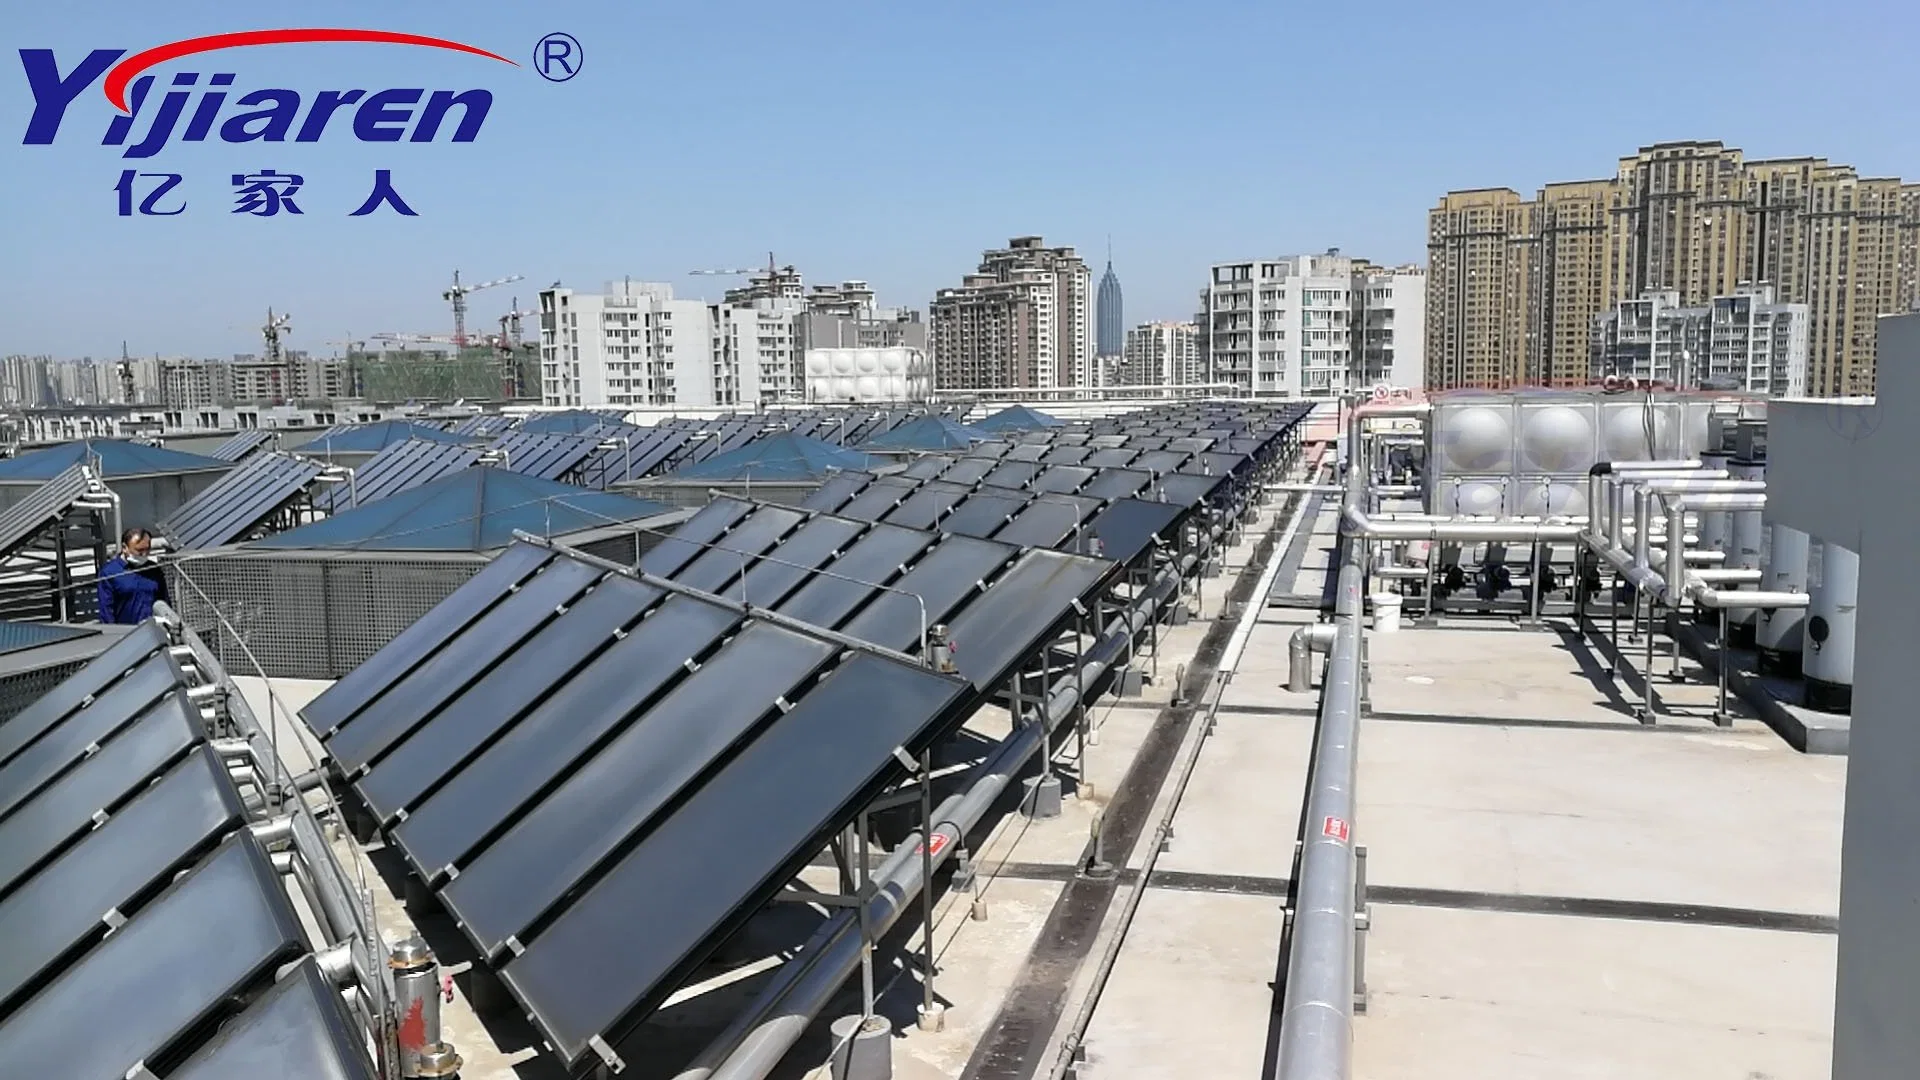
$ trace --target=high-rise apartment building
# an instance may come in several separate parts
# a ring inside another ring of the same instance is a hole
[[[1715,141],[1655,144],[1620,160],[1613,178],[1546,185],[1532,201],[1507,188],[1449,192],[1429,214],[1429,262],[1433,312],[1427,329],[1426,382],[1431,389],[1522,384],[1569,385],[1587,381],[1594,320],[1610,309],[1650,294],[1674,292],[1683,306],[1699,307],[1761,284],[1772,285],[1780,303],[1807,306],[1808,393],[1825,396],[1871,393],[1878,316],[1912,310],[1920,300],[1920,186],[1889,178],[1863,178],[1851,167],[1813,158],[1753,161]]]
[[[1410,386],[1425,331],[1425,274],[1417,267],[1386,268],[1340,254],[1337,249],[1322,254],[1217,264],[1210,268],[1209,285],[1201,294],[1200,337],[1208,381],[1232,385],[1237,392],[1259,396],[1326,397],[1384,382]]]
[[[1122,287],[1109,258],[1098,288],[1096,310],[1096,356],[1103,358],[1116,358],[1122,355],[1128,333],[1124,318],[1124,304]]]
[[[1048,248],[1039,236],[1015,237],[1007,248],[985,251],[977,271],[966,276],[958,288],[941,289],[930,309],[930,339],[938,389],[1056,388],[1103,385],[1106,373],[1094,353],[1090,270],[1071,247]]]
[[[1201,358],[1198,327],[1190,323],[1172,322],[1149,322],[1132,328],[1126,333],[1118,379],[1122,386],[1170,386],[1195,384],[1206,381]]]
[[[1707,305],[1684,305],[1677,290],[1656,290],[1629,301],[1621,301],[1596,321],[1592,335],[1591,377],[1627,376],[1664,382],[1685,389],[1707,388],[1795,396],[1806,393],[1808,306],[1776,302],[1773,286],[1739,286],[1733,294],[1714,297]]]

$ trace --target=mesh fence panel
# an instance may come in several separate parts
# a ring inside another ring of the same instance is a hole
[[[254,659],[268,677],[337,679],[364,662],[406,627],[421,618],[485,565],[484,556],[385,556],[251,553],[198,559],[185,568],[175,567],[171,590],[183,619],[216,651],[222,663],[239,670],[252,670]]]

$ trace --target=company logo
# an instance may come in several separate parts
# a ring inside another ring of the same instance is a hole
[[[124,49],[94,49],[65,71],[51,48],[18,50],[33,101],[22,144],[53,145],[66,130],[85,122],[86,102],[104,99],[100,145],[120,148],[123,159],[149,159],[176,143],[220,142],[241,145],[319,142],[328,137],[349,137],[364,143],[471,143],[478,137],[494,102],[485,88],[431,89],[420,87],[325,89],[309,92],[271,86],[243,90],[235,72],[188,70],[173,73],[164,90],[157,90],[154,68],[190,57],[262,46],[311,43],[396,45],[457,52],[519,68],[515,61],[483,48],[438,37],[370,29],[306,28],[234,32],[175,41],[129,55]],[[303,181],[299,175],[253,164],[231,176],[239,204],[230,212],[266,216],[303,213],[295,199]],[[181,174],[127,170],[115,185],[121,216],[172,216],[184,211]],[[583,55],[578,41],[566,34],[549,34],[535,48],[535,70],[550,81],[566,81],[578,73]],[[393,187],[392,169],[376,170],[372,192],[351,217],[386,208],[407,216],[416,216]],[[97,84],[101,99],[88,98]]]
[[[170,87],[150,111],[146,108],[156,78],[145,71],[170,61],[213,52],[268,45],[324,42],[397,44],[462,52],[512,65],[513,61],[486,50],[445,39],[375,30],[335,29],[292,29],[239,32],[176,41],[127,56],[125,50],[96,49],[63,74],[51,49],[20,49],[20,56],[34,101],[23,144],[54,144],[74,103],[97,81],[113,114],[100,144],[125,147],[122,157],[148,159],[166,147],[185,116],[180,142],[201,142],[213,137],[225,142],[318,142],[330,127],[347,130],[364,142],[433,142],[456,108],[460,113],[450,141],[470,142],[477,136],[493,100],[485,89],[427,91],[423,88],[320,90],[309,97],[291,89],[262,87],[228,100],[237,75],[214,71],[202,82],[202,72],[184,71],[173,74]]]
[[[1859,441],[1871,435],[1878,428],[1881,410],[1877,403],[1851,402],[1828,402],[1825,408],[1826,421],[1830,429],[1847,441]]]

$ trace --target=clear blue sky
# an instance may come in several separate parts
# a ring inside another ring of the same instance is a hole
[[[886,303],[920,305],[972,267],[981,249],[1029,232],[1081,248],[1098,267],[1110,233],[1131,321],[1189,317],[1208,262],[1336,247],[1382,261],[1424,260],[1424,212],[1444,190],[1607,176],[1618,156],[1660,139],[1717,138],[1757,156],[1821,155],[1874,175],[1920,176],[1920,133],[1909,117],[1920,16],[1908,3],[1622,2],[1600,8],[1543,3],[1018,3],[664,4],[635,0],[534,3],[111,3],[10,5],[0,66],[0,253],[0,353],[109,356],[126,340],[137,353],[212,355],[255,350],[266,307],[292,311],[295,348],[377,331],[450,332],[440,292],[456,266],[470,282],[519,272],[527,281],[474,295],[476,329],[552,280],[589,289],[626,274],[717,298],[725,279],[685,277],[689,268],[755,265],[771,250],[815,281],[867,278]],[[334,129],[321,144],[178,144],[142,163],[98,144],[110,114],[97,85],[76,101],[55,146],[21,146],[31,102],[16,48],[53,47],[65,72],[92,48],[142,49],[196,35],[287,26],[366,27],[454,38],[520,60],[523,66],[389,45],[288,45],[180,62],[156,70],[236,71],[236,89],[492,89],[496,104],[474,144],[360,144]],[[184,174],[190,207],[177,218],[118,218],[112,187],[124,166]],[[303,217],[234,216],[229,174],[267,168],[304,175]],[[538,38],[557,29],[579,38],[587,56],[577,79],[548,84],[528,64]],[[420,217],[346,217],[385,166]]]

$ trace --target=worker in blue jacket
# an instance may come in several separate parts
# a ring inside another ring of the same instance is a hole
[[[152,536],[148,529],[136,527],[126,530],[121,539],[119,554],[101,568],[97,581],[100,620],[105,623],[136,624],[151,617],[156,601],[169,601],[166,577],[152,554]]]

